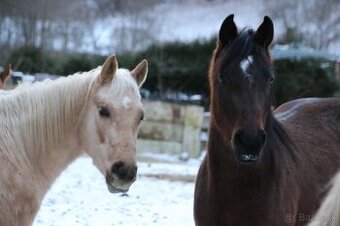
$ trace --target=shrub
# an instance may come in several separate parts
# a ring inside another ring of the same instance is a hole
[[[7,65],[9,63],[13,65],[14,70],[16,70],[28,73],[34,73],[43,72],[52,74],[63,75],[67,75],[72,74],[79,71],[88,71],[100,65],[104,62],[105,58],[104,56],[85,54],[74,53],[72,54],[62,52],[44,51],[38,48],[32,47],[22,47],[13,51],[10,55],[7,61]]]
[[[68,75],[73,74],[77,72],[88,71],[99,66],[103,64],[105,60],[104,56],[85,54],[60,54],[61,56],[60,64],[61,64],[60,74],[64,75]]]
[[[152,46],[142,53],[140,54],[149,60],[150,66],[149,80],[147,80],[146,87],[149,87],[153,91],[160,91],[175,90],[179,92],[208,94],[208,87],[207,76],[210,58],[212,52],[214,48],[215,43],[214,39],[207,42],[197,41],[190,43],[180,43],[178,42],[170,43],[160,46]]]
[[[9,57],[6,64],[12,64],[14,69],[17,70],[29,73],[45,72],[49,73],[53,73],[56,69],[56,65],[54,61],[48,54],[44,53],[41,49],[33,47],[27,46],[26,47],[22,47],[15,50],[12,53]]]
[[[335,78],[334,64],[322,59],[307,59],[296,60],[292,59],[275,61],[276,81],[275,90],[276,104],[280,104],[293,99],[308,97],[325,97],[334,95],[338,88],[338,83]]]
[[[151,46],[144,51],[136,53],[129,52],[118,54],[119,66],[131,69],[145,57],[149,63],[149,71],[147,80],[143,87],[162,97],[162,94],[170,92],[202,95],[205,107],[208,107],[209,90],[207,77],[210,60],[215,44],[215,39],[211,39],[207,41],[197,41],[190,43],[181,43],[177,42]],[[275,84],[275,103],[280,104],[287,101],[298,98],[316,96],[320,97],[333,96],[338,88],[338,84],[335,79],[334,63],[323,59],[318,59],[306,58],[301,60],[293,59],[277,60],[274,65],[277,82]],[[39,72],[46,72],[54,74],[67,75],[80,71],[87,71],[104,63],[106,56],[83,54],[50,53],[45,53],[36,48],[28,47],[23,47],[13,52],[7,62],[14,64],[14,69],[32,73]]]

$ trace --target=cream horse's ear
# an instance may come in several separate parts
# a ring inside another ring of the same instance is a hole
[[[145,81],[148,73],[148,64],[147,60],[144,59],[130,72],[131,74],[135,79],[140,88]]]
[[[115,55],[112,55],[107,58],[102,67],[102,69],[100,75],[100,84],[102,85],[106,84],[111,83],[114,76],[118,68],[118,64],[117,59]]]

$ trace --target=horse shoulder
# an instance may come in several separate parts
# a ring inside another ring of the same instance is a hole
[[[302,112],[308,108],[313,104],[317,103],[322,99],[318,98],[302,98],[304,99],[299,99],[290,101],[281,105],[274,110],[274,115],[280,122],[284,121],[291,120],[297,116],[299,116]]]
[[[306,200],[299,207],[299,213],[312,214],[320,204],[320,200],[326,194],[325,185],[339,168],[340,160],[340,100],[336,98],[306,98],[292,101],[279,106],[275,111],[275,116],[285,128],[294,144],[297,149],[294,153],[299,162],[299,169],[300,175],[305,175],[301,180],[301,200]],[[317,177],[312,175],[318,175]]]
[[[340,98],[302,98],[304,99],[299,99],[288,102],[280,106],[274,110],[274,114],[275,118],[289,130],[293,134],[297,134],[293,131],[298,131],[304,133],[310,133],[317,132],[314,134],[319,134],[322,129],[325,133],[340,139]]]

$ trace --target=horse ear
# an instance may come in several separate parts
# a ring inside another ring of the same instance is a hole
[[[112,55],[107,58],[102,67],[101,73],[100,76],[100,84],[103,85],[111,82],[118,68],[118,63],[115,55]]]
[[[234,14],[232,14],[227,17],[226,17],[221,26],[219,33],[219,37],[220,43],[224,46],[237,37],[238,32],[237,29],[236,25],[233,20],[234,16]]]
[[[148,64],[147,60],[143,59],[131,72],[131,74],[135,79],[139,87],[143,84],[146,79],[148,71]]]
[[[7,78],[11,73],[11,64],[8,64],[6,68],[4,70],[0,75],[0,79],[3,84]]]
[[[258,28],[254,36],[255,42],[261,46],[268,48],[271,43],[273,39],[274,33],[274,28],[272,20],[267,16],[265,16],[263,21],[261,25]]]

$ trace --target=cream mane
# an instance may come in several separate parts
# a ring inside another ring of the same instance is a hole
[[[0,134],[1,151],[12,163],[25,169],[31,168],[30,164],[35,164],[30,160],[34,159],[38,160],[37,155],[46,151],[59,145],[59,140],[64,140],[68,133],[75,127],[75,123],[78,123],[79,113],[82,109],[90,92],[94,79],[100,72],[100,68],[88,72],[75,74],[67,77],[60,78],[54,81],[45,81],[36,83],[31,86],[19,86],[14,90],[0,96],[0,116],[1,120],[0,123],[1,127]]]

